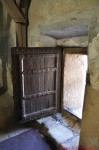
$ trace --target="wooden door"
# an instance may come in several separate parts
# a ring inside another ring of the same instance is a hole
[[[36,119],[45,116],[54,114],[55,112],[60,110],[61,103],[60,102],[60,92],[61,72],[61,49],[59,48],[12,48],[12,69],[13,85],[13,89],[14,103],[16,116],[18,120],[23,121],[27,121]]]

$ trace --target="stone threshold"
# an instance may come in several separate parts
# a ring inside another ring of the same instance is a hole
[[[65,113],[62,117],[62,114],[60,113],[55,114],[54,116],[50,116],[40,119],[35,122],[35,125],[34,125],[45,138],[46,139],[47,139],[51,146],[52,146],[53,150],[66,150],[64,149],[68,150],[71,149],[78,150],[79,145],[80,133],[80,123],[79,119],[78,119],[72,115],[66,112]]]
[[[43,136],[50,146],[51,146],[52,150],[73,150],[71,149],[77,150],[79,145],[80,131],[80,120],[71,114],[65,111],[62,114],[60,113],[55,114],[54,116],[50,116],[34,121],[33,121],[19,125],[13,128],[9,129],[6,130],[8,131],[0,132],[0,141],[2,141],[14,136],[15,136],[30,129],[30,128],[34,128],[38,130],[41,135]]]

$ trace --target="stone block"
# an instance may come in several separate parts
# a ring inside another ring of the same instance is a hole
[[[78,150],[79,144],[79,138],[81,137],[77,136],[75,137],[74,137],[69,140],[66,141],[68,142],[63,143],[62,146],[65,150],[66,148],[69,149],[74,150]]]
[[[73,137],[73,135],[72,131],[60,124],[59,124],[55,126],[50,128],[48,132],[53,139],[59,144],[63,143],[64,142],[68,139],[72,137]]]

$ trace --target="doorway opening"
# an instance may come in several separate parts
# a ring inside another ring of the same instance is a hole
[[[87,58],[87,54],[73,53],[67,53],[64,49],[64,60],[63,77],[63,108],[67,111],[71,113],[80,119],[82,119],[82,115],[84,99],[86,83],[86,77],[88,65]]]
[[[66,86],[70,87],[69,86],[69,83],[67,84],[62,85],[63,83],[60,76],[66,73],[71,73],[68,75],[64,75],[64,84],[65,82],[65,76],[69,78],[69,80],[66,78],[66,82],[71,81],[74,79],[68,77],[73,74],[74,74],[74,77],[78,76],[76,75],[77,70],[76,69],[80,69],[84,67],[86,58],[85,52],[85,48],[67,48],[66,50],[60,47],[52,48],[53,47],[40,48],[12,48],[12,75],[13,79],[14,99],[14,103],[17,120],[21,122],[25,122],[35,120],[44,124],[45,127],[47,127],[47,131],[49,131],[45,134],[48,135],[53,138],[51,139],[54,143],[55,140],[57,144],[60,143],[59,145],[61,145],[66,141],[65,145],[67,148],[68,140],[70,140],[70,147],[73,146],[74,140],[77,148],[78,145],[79,147],[80,127],[80,122],[77,118],[73,117],[73,118],[67,114],[63,114],[57,113],[55,112],[60,112],[62,102],[61,95],[61,89],[66,89],[67,95],[63,96],[65,97],[67,101],[68,95],[71,92],[67,91]],[[72,89],[71,95],[73,96],[78,95]],[[77,79],[78,83],[81,83],[80,90],[82,89],[81,79]],[[65,99],[64,100],[64,110],[65,108],[66,110],[65,105],[68,109]],[[74,66],[75,68],[76,72],[70,72],[70,67],[72,71],[73,71]],[[62,63],[64,59],[64,70],[63,72]],[[83,74],[82,70],[78,70],[78,74],[79,73]],[[71,83],[71,85],[75,84],[75,89],[76,87],[76,83]],[[84,90],[82,94],[83,96],[84,99]],[[80,98],[81,94],[77,96]],[[75,98],[74,100],[79,100]],[[68,69],[69,66],[69,71]]]

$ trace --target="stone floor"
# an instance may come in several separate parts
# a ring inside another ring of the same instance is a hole
[[[83,106],[75,109],[63,108],[66,110],[80,119],[82,119]]]
[[[0,141],[2,141],[9,138],[19,134],[31,128],[35,128],[49,140],[51,144],[55,146],[54,150],[56,149],[61,150],[63,149],[61,148],[69,148],[73,147],[76,150],[79,145],[80,129],[80,124],[79,119],[78,119],[69,113],[65,111],[64,111],[63,115],[59,114],[59,113],[54,116],[49,116],[38,120],[34,122],[23,124],[16,124],[16,122],[14,120],[14,114],[13,101],[7,92],[6,94],[2,96],[4,97],[0,96]]]
[[[65,112],[64,116],[63,116],[60,114],[59,113],[57,114],[53,117],[51,116],[43,118],[37,121],[38,123],[42,125],[43,124],[47,129],[47,135],[51,141],[53,141],[58,149],[65,148],[71,149],[74,148],[76,150],[77,150],[79,145],[80,131],[80,123],[78,119],[69,114],[70,113]]]

